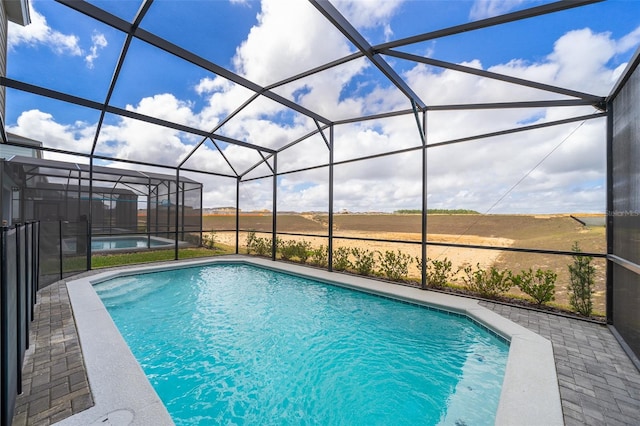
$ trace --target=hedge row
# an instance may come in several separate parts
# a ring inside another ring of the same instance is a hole
[[[485,298],[497,298],[507,293],[512,287],[516,287],[529,296],[536,305],[544,305],[555,299],[555,293],[557,274],[551,270],[533,269],[523,270],[516,274],[506,269],[500,269],[494,266],[484,270],[478,263],[475,267],[467,265],[454,269],[451,261],[446,258],[441,260],[427,258],[426,269],[426,285],[431,288],[443,289],[459,281],[456,277],[460,276],[464,289]],[[422,262],[420,258],[414,258],[399,250],[374,251],[361,248],[339,247],[333,250],[333,270],[350,272],[361,275],[383,277],[392,281],[406,281],[412,263],[422,272]],[[568,287],[571,308],[576,312],[585,316],[591,315],[593,307],[593,289],[595,282],[595,268],[592,264],[592,257],[582,255],[578,244],[574,243],[572,250],[574,254],[572,263],[568,265],[570,280]],[[323,245],[314,249],[309,241],[300,241],[276,239],[276,250],[282,260],[295,261],[325,268],[328,267],[328,247]],[[255,232],[249,232],[247,240],[247,253],[262,256],[272,256],[272,239],[257,237]]]

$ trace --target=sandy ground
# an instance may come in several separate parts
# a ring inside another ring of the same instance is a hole
[[[482,268],[492,266],[500,254],[498,250],[473,249],[432,246],[427,246],[427,256],[431,259],[442,260],[446,258],[452,262],[455,268],[462,265],[479,263]],[[413,258],[421,256],[421,248],[420,244],[393,243],[342,239],[334,238],[334,247],[356,247],[365,248],[372,251],[400,250]],[[513,240],[502,238],[492,238],[469,235],[459,236],[436,234],[429,234],[429,240],[433,242],[445,242],[472,245],[479,245],[503,247],[508,247],[513,244]],[[421,235],[412,233],[376,233],[351,231],[347,232],[341,231],[338,235],[345,237],[408,241],[421,241]],[[279,236],[284,240],[309,241],[313,247],[327,246],[327,238],[317,237]],[[235,233],[228,233],[218,232],[216,236],[216,241],[222,244],[235,246]],[[409,276],[416,278],[420,276],[415,260],[409,269]],[[246,235],[241,234],[239,240],[241,249],[246,247]]]

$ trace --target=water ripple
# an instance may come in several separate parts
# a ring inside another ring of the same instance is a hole
[[[141,275],[137,279],[102,283],[97,290],[148,377],[178,425],[243,424],[454,424],[461,421],[467,424],[492,424],[498,403],[508,347],[467,320],[409,305],[248,266],[231,265],[188,269]]]

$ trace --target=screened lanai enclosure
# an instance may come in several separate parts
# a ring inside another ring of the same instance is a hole
[[[80,164],[14,155],[2,162],[2,185],[11,187],[10,196],[3,197],[5,220],[10,223],[41,222],[42,250],[41,259],[45,264],[54,265],[49,274],[44,268],[42,285],[83,270],[91,269],[91,253],[110,253],[163,247],[172,249],[176,246],[199,246],[201,239],[201,207],[202,185],[184,176],[176,181],[175,177],[156,173]]]
[[[124,233],[170,240],[176,260],[187,246],[201,246],[203,235],[245,254],[248,237],[267,242],[266,254],[278,261],[278,241],[312,239],[315,249],[326,250],[325,267],[333,271],[336,254],[358,241],[371,249],[385,243],[394,252],[410,253],[417,285],[427,289],[427,259],[454,259],[455,267],[501,265],[513,270],[551,268],[558,272],[558,291],[565,295],[574,243],[593,259],[603,313],[636,355],[640,353],[640,265],[636,239],[640,228],[639,149],[638,19],[621,21],[620,17],[640,16],[638,2],[604,2],[591,0],[512,2],[504,9],[480,8],[491,3],[422,1],[373,3],[318,0],[245,2],[199,1],[61,1],[32,3],[31,18],[61,35],[85,34],[84,54],[73,54],[71,46],[29,51],[26,33],[14,26],[15,38],[0,84],[6,89],[5,144],[24,146],[6,136],[7,131],[42,142],[42,158],[8,158],[3,167],[15,181],[11,194],[16,220],[55,218],[59,224],[74,223],[76,236],[86,231],[91,238]],[[203,217],[203,211],[227,212]]]

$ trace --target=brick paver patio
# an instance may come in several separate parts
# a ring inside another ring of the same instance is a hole
[[[31,325],[29,348],[26,353],[23,371],[23,393],[17,397],[13,425],[49,425],[91,407],[93,403],[85,370],[83,359],[65,283],[58,282],[38,292],[33,321]]]
[[[550,340],[553,345],[563,410],[566,425],[640,425],[640,374],[606,326],[569,318],[484,301],[480,304]],[[66,282],[60,281],[40,291],[31,330],[30,347],[26,355],[23,376],[23,393],[18,397],[13,425],[49,425],[88,408],[93,404],[66,287]]]
[[[640,425],[640,373],[623,350],[609,329],[604,325],[488,302],[480,302],[480,304],[550,340],[553,346],[565,424],[569,426],[574,425]]]

